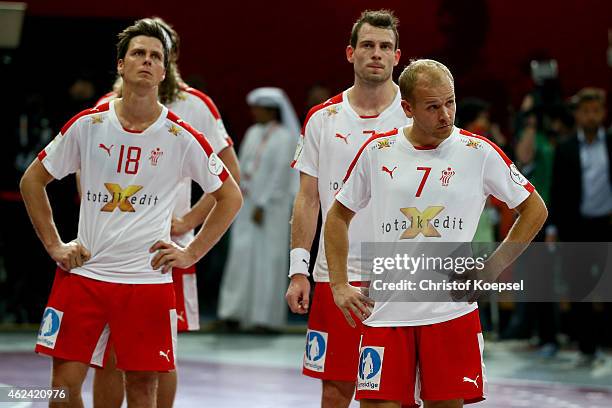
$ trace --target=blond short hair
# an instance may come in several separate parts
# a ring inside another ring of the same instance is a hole
[[[427,76],[424,79],[431,83],[436,84],[443,81],[445,77],[449,79],[453,85],[454,83],[454,79],[449,69],[443,64],[437,61],[429,59],[419,59],[415,60],[411,60],[408,66],[404,69],[399,78],[399,84],[402,100],[413,101],[413,93],[420,78]]]

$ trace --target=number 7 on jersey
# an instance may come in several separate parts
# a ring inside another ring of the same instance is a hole
[[[431,167],[417,167],[417,171],[424,171],[423,177],[421,181],[415,196],[420,198],[423,189],[431,170]]]

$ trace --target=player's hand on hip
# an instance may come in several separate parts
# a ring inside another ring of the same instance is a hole
[[[177,237],[181,236],[190,231],[189,227],[182,217],[173,217],[171,223],[171,236],[176,237]]]
[[[49,254],[54,261],[64,270],[68,271],[74,268],[83,266],[84,263],[90,259],[91,253],[83,246],[75,240],[68,243],[61,243],[58,245],[49,249]]]
[[[348,283],[336,285],[331,285],[334,301],[341,310],[350,326],[354,328],[356,325],[351,315],[351,311],[361,322],[371,315],[371,310],[374,305],[374,301],[368,297],[361,293],[360,289],[352,286]]]
[[[309,308],[310,287],[310,283],[306,275],[301,274],[297,274],[292,276],[290,283],[285,296],[289,307],[293,313],[306,314]]]
[[[157,251],[151,262],[152,267],[156,270],[160,268],[162,269],[162,273],[166,273],[170,271],[172,267],[175,267],[184,269],[194,264],[197,260],[195,256],[186,248],[182,248],[173,242],[157,241],[148,251],[152,253]]]

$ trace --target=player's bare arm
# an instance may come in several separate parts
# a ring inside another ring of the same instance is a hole
[[[514,209],[519,214],[508,234],[499,246],[489,258],[483,271],[478,273],[476,277],[490,282],[494,282],[504,270],[514,262],[524,251],[544,224],[548,215],[547,209],[540,195],[534,190],[524,201]],[[474,291],[467,299],[470,303],[476,301],[479,293]]]
[[[350,285],[348,281],[347,263],[349,242],[348,241],[348,231],[351,220],[355,213],[337,201],[334,201],[328,213],[324,228],[325,251],[329,267],[330,283],[336,305],[340,308],[348,323],[352,327],[356,327],[355,323],[350,313],[351,312],[357,316],[362,321],[368,317],[371,313],[370,307],[373,306],[373,301],[361,293],[360,290]]]
[[[215,204],[215,199],[205,192],[195,205],[182,217],[173,217],[171,228],[171,236],[180,236],[195,228],[203,223],[211,212]],[[219,156],[238,185],[240,181],[240,170],[238,160],[234,148],[230,146],[219,152]]]
[[[291,249],[302,248],[309,253],[316,233],[317,224],[320,205],[318,187],[318,178],[309,175],[302,172],[300,175],[300,187],[295,199],[292,217],[291,228]],[[288,304],[293,313],[303,314],[307,313],[309,307],[310,283],[306,274],[296,273],[292,277],[285,296]],[[309,260],[304,260],[306,273],[308,270],[308,264]]]
[[[35,159],[25,172],[21,180],[20,185],[21,193],[29,215],[37,235],[43,244],[51,258],[59,264],[63,269],[68,270],[73,268],[82,266],[91,256],[89,251],[76,241],[66,243],[62,242],[54,222],[52,211],[45,188],[47,184],[53,180],[53,176],[46,170],[39,160]]]
[[[183,248],[171,242],[158,241],[150,248],[150,252],[158,251],[151,263],[154,269],[162,268],[162,273],[167,273],[172,266],[184,269],[189,267],[201,259],[219,240],[229,227],[242,206],[242,196],[238,186],[232,177],[229,177],[219,189],[209,194],[215,199],[214,208],[191,244]]]

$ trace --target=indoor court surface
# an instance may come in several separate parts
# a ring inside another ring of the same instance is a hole
[[[306,408],[319,406],[319,382],[301,375],[301,357],[305,341],[302,335],[257,336],[251,335],[196,334],[179,335],[179,387],[175,407],[271,408],[276,407]],[[563,352],[550,361],[539,360],[525,342],[499,342],[487,341],[485,345],[485,360],[489,385],[489,397],[486,401],[470,406],[498,408],[523,407],[586,408],[608,408],[612,406],[612,362],[609,355],[607,362],[595,370],[571,368],[571,364],[577,353]],[[46,386],[49,380],[50,360],[32,353],[35,337],[33,333],[4,333],[0,335],[0,383],[21,386]],[[91,375],[89,375],[84,388],[85,406],[91,406]],[[18,404],[0,403],[0,407],[44,407],[45,403],[22,403]],[[357,407],[358,403],[354,401],[351,407]]]

